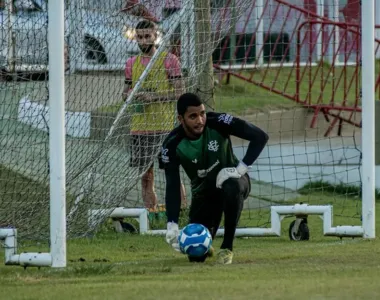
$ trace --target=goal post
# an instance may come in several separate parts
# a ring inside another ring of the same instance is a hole
[[[48,3],[48,8],[49,21],[48,25],[49,55],[49,92],[50,124],[49,144],[50,152],[49,156],[50,184],[50,243],[52,259],[52,267],[66,267],[66,169],[65,164],[66,160],[65,147],[65,99],[64,50],[65,46],[64,39],[64,12],[65,6],[64,1],[58,2],[52,1]]]
[[[50,200],[50,253],[25,252],[20,254],[17,253],[17,228],[0,228],[0,240],[4,240],[5,254],[5,265],[38,266],[47,266],[55,268],[59,268],[66,267],[66,200],[65,137],[65,90],[64,67],[64,1],[50,1],[48,5],[49,23],[48,21],[49,57],[49,93],[54,96],[49,98],[49,126],[50,130],[49,141],[50,154],[49,158]]]
[[[362,64],[362,107],[363,105],[362,130],[363,163],[362,200],[363,227],[364,231],[363,236],[366,238],[375,238],[375,192],[376,188],[375,183],[375,87],[375,45],[374,41],[375,33],[375,1],[361,1],[362,24],[361,28],[362,40],[362,55],[361,60]]]

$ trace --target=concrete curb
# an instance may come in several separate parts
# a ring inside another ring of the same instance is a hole
[[[18,110],[18,120],[23,123],[31,126],[34,128],[42,130],[47,132],[48,130],[50,117],[49,112],[49,108],[43,105],[36,102],[31,101],[28,97],[24,97],[19,101]],[[74,112],[66,111],[65,118],[66,130],[66,134],[72,137],[85,138],[90,138],[91,113],[85,112]]]

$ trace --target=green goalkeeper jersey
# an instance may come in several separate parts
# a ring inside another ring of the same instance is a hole
[[[182,166],[185,172],[191,181],[191,186],[192,198],[202,197],[216,189],[216,179],[218,174],[221,169],[229,167],[236,167],[239,162],[233,151],[230,135],[245,139],[250,141],[247,151],[242,161],[247,165],[251,165],[259,155],[267,141],[268,137],[261,129],[245,121],[225,113],[207,112],[207,120],[202,134],[198,139],[194,140],[187,138],[184,129],[180,126],[173,130],[165,140],[159,158],[160,168],[165,169],[166,187],[166,208],[168,217],[168,221],[178,221],[178,217],[181,199],[180,192],[180,181],[179,166]]]
[[[184,133],[179,130],[178,134],[169,137],[163,147],[163,151],[167,155],[163,157],[163,161],[169,163],[180,164],[191,181],[191,191],[194,198],[200,193],[204,192],[211,187],[215,187],[217,174],[222,168],[229,167],[235,167],[239,161],[234,154],[229,136],[224,133],[220,130],[206,126],[203,133],[199,139],[195,140],[184,138]],[[175,152],[171,158],[169,151]]]

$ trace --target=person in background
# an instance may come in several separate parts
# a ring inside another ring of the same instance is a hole
[[[145,207],[151,211],[156,211],[158,202],[154,186],[154,178],[153,159],[159,151],[162,141],[165,137],[174,127],[176,123],[175,103],[178,98],[184,91],[184,85],[182,76],[180,63],[177,57],[170,53],[162,52],[144,81],[140,89],[136,94],[128,108],[132,110],[130,128],[131,140],[131,157],[130,166],[140,168],[140,173],[148,167],[148,169],[142,176],[141,182],[142,192],[142,196]],[[122,97],[125,102],[130,92],[135,86],[156,51],[155,42],[157,38],[157,31],[155,23],[149,20],[141,20],[136,27],[136,40],[141,51],[141,55],[133,56],[127,60],[125,70],[125,86],[122,93]],[[185,187],[181,184],[182,206],[186,207]]]

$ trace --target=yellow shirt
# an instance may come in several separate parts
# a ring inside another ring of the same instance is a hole
[[[140,107],[140,109],[135,109],[131,117],[131,133],[134,134],[153,133],[158,132],[169,132],[174,128],[176,120],[175,105],[175,99],[167,99],[151,103],[138,103],[133,101],[130,106]],[[174,91],[173,87],[168,79],[167,71],[164,64],[167,54],[166,52],[162,52],[159,57],[148,74],[141,86],[140,91],[149,91],[162,94],[169,93]],[[141,76],[146,67],[142,64],[140,55],[138,55],[134,63],[132,69],[132,89],[134,87]]]

